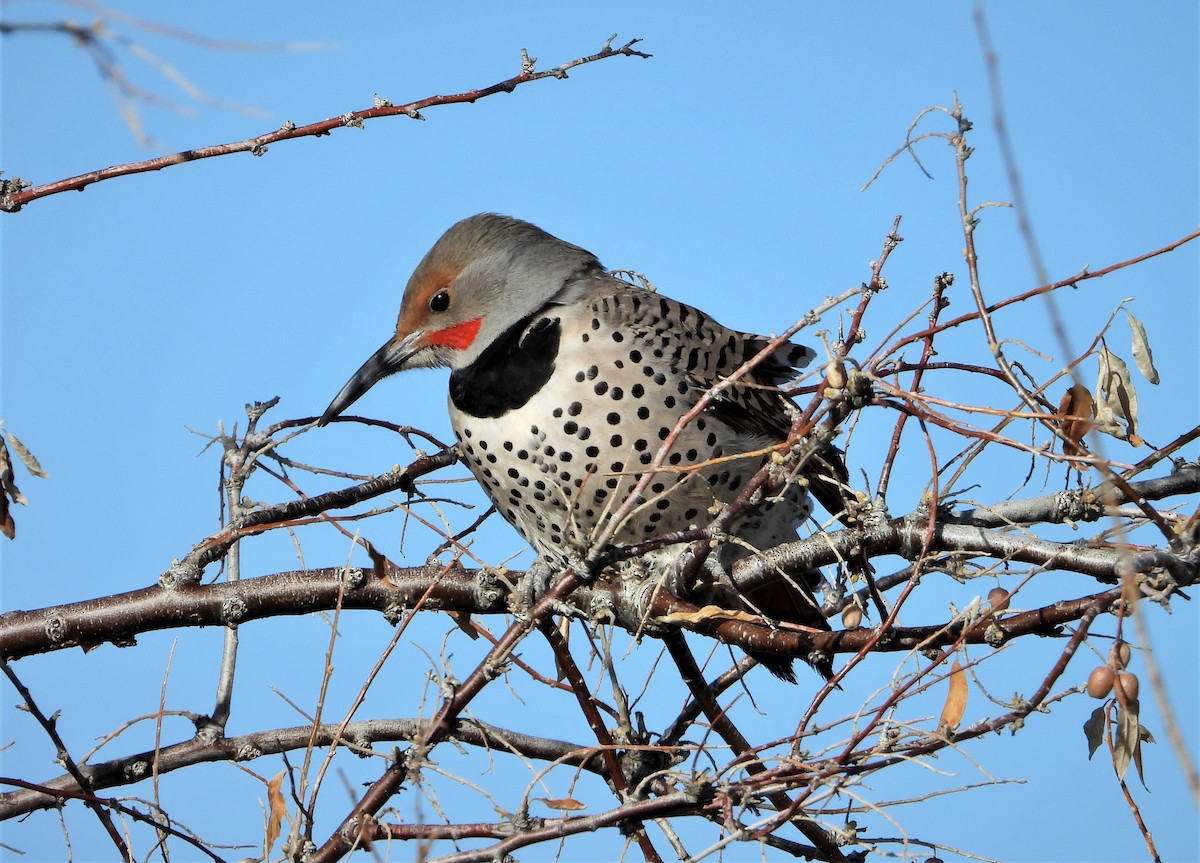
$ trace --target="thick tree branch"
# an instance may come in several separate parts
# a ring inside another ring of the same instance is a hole
[[[310,742],[319,748],[333,744],[339,723],[326,723],[317,728],[315,735],[311,725],[265,730],[213,740],[196,737],[179,743],[94,764],[79,764],[79,770],[92,790],[130,785],[150,777],[152,765],[157,758],[157,771],[161,775],[200,763],[241,762],[304,749]],[[594,747],[533,735],[471,719],[459,719],[447,735],[458,743],[519,754],[527,758],[549,762],[555,761],[603,775],[604,766]],[[411,741],[425,728],[426,721],[418,718],[369,719],[348,724],[338,742],[360,755],[371,753],[373,743]],[[83,791],[72,775],[62,775],[39,784],[38,790],[26,788],[0,794],[0,821],[57,805],[62,799]]]

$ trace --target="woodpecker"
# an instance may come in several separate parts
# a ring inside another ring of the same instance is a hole
[[[698,309],[612,276],[592,253],[518,219],[490,213],[468,217],[448,229],[417,266],[403,294],[395,333],[363,364],[332,401],[318,423],[327,424],[384,377],[415,367],[449,367],[449,417],[464,461],[500,514],[537,550],[540,564],[560,568],[586,558],[602,534],[618,546],[709,523],[713,513],[733,501],[787,435],[795,407],[778,389],[816,356],[811,349],[785,341],[680,429],[679,422],[707,392],[765,349],[771,339],[726,328]],[[623,565],[625,572],[707,602],[716,601],[820,630],[830,628],[813,593],[823,580],[817,570],[780,578],[749,595],[738,595],[728,574],[735,561],[798,537],[798,527],[811,513],[806,476],[768,494],[729,528],[730,536],[706,560],[707,586],[675,584],[687,545],[670,546]],[[754,653],[776,676],[795,682],[790,658]],[[632,509],[614,524],[621,506],[659,456],[659,463]],[[828,447],[812,469],[845,476],[835,450]],[[807,660],[825,677],[832,675],[829,658],[817,654]]]

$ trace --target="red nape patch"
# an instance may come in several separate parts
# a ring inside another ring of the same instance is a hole
[[[433,332],[427,338],[428,344],[448,347],[459,350],[469,347],[476,338],[482,322],[482,317]]]

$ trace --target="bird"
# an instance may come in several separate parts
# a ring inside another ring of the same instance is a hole
[[[337,393],[317,423],[328,424],[383,378],[411,368],[449,367],[448,410],[461,457],[500,515],[535,548],[539,565],[560,570],[586,559],[599,540],[625,546],[708,523],[713,513],[730,504],[787,436],[797,408],[779,388],[816,357],[814,350],[784,340],[746,374],[722,388],[702,411],[679,429],[679,422],[712,388],[765,349],[773,339],[727,328],[699,309],[613,275],[590,251],[557,238],[531,223],[493,212],[459,220],[442,235],[416,267],[403,293],[395,331]],[[798,526],[810,516],[809,477],[792,478],[732,525],[691,586],[675,583],[687,558],[686,544],[671,545],[618,565],[623,578],[644,579],[698,599],[821,630],[830,629],[813,592],[824,582],[818,570],[780,577],[749,594],[739,594],[728,576],[734,563],[761,550],[798,538]],[[750,653],[779,678],[795,683],[791,658],[765,653]],[[837,451],[828,445],[816,462],[825,482],[845,477]],[[806,660],[827,680],[833,673],[829,656],[813,652]],[[632,507],[621,505],[651,471]]]

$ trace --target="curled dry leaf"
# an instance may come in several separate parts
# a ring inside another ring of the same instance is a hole
[[[1153,356],[1146,331],[1141,321],[1125,309],[1132,335],[1132,352],[1139,371],[1151,384],[1157,385],[1160,381],[1159,375],[1153,363]]]
[[[27,505],[27,501],[16,485],[10,450],[14,451],[31,476],[46,478],[47,474],[38,461],[17,437],[6,430],[0,440],[0,532],[10,539],[15,539],[15,523],[12,517],[10,503],[23,505]]]
[[[1119,704],[1116,709],[1116,733],[1114,743],[1113,761],[1115,770],[1119,778],[1123,779],[1140,745],[1140,726],[1137,713]]]
[[[1063,446],[1064,454],[1070,456],[1086,455],[1086,451],[1083,446],[1083,440],[1092,427],[1092,419],[1095,415],[1095,403],[1091,393],[1084,385],[1076,383],[1064,394],[1059,404],[1059,424],[1064,439]],[[1088,467],[1082,464],[1081,468]]]
[[[658,622],[667,624],[678,623],[699,623],[709,620],[718,620],[741,621],[755,623],[763,623],[762,617],[740,611],[726,609],[713,605],[707,605],[691,613],[682,612],[669,614],[658,618]]]
[[[9,505],[10,500],[14,503],[25,504],[25,499],[15,484],[11,459],[4,438],[0,437],[0,531],[11,540],[15,538],[15,523],[12,517]]]
[[[1094,426],[1097,430],[1128,442],[1134,446],[1140,446],[1143,442],[1136,432],[1138,408],[1136,393],[1126,364],[1102,344],[1098,354],[1099,368],[1096,390],[1096,406]],[[1124,420],[1124,427],[1118,420]]]
[[[1105,723],[1105,706],[1100,706],[1095,709],[1083,726],[1089,750],[1088,755],[1090,760],[1093,756],[1103,742]]]
[[[24,444],[14,435],[10,432],[6,431],[5,433],[12,448],[30,475],[40,478],[48,478],[48,475],[36,458]]]
[[[270,852],[280,833],[283,819],[286,812],[286,801],[282,792],[282,783],[287,771],[282,771],[269,781],[267,787],[268,793],[269,813],[265,841],[266,856],[270,857]]]
[[[968,691],[966,676],[959,661],[954,660],[949,678],[949,689],[939,723],[939,730],[950,732],[958,727],[964,715],[967,701]]]
[[[559,799],[545,798],[532,798],[552,809],[563,811],[578,811],[586,808],[586,804],[572,798],[563,798]]]
[[[469,612],[462,612],[451,610],[446,611],[458,628],[474,640],[480,637],[474,626]]]

